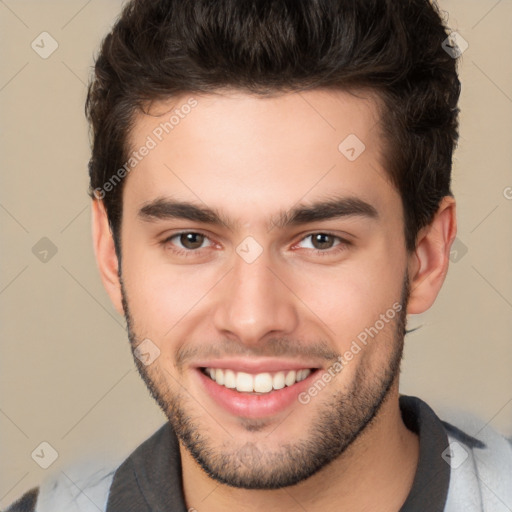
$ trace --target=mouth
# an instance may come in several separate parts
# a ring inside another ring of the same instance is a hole
[[[201,369],[202,373],[218,384],[228,389],[232,389],[240,393],[247,393],[259,395],[269,393],[289,387],[304,380],[313,372],[317,370],[316,368],[305,368],[296,370],[292,370],[272,372],[265,372],[254,374],[228,369],[206,367]]]
[[[224,361],[220,360],[196,367],[194,373],[198,378],[200,387],[217,407],[235,417],[252,418],[267,418],[281,414],[290,414],[289,410],[295,407],[305,407],[298,399],[300,394],[308,389],[321,372],[321,367],[307,367],[275,361],[255,365],[244,362]]]

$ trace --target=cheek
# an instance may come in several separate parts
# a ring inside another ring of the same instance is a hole
[[[336,340],[337,350],[341,352],[347,349],[354,340],[377,322],[381,316],[389,312],[386,324],[382,331],[384,337],[394,323],[389,319],[395,316],[395,311],[401,297],[405,264],[390,250],[381,247],[378,252],[368,251],[369,258],[364,256],[345,265],[331,268],[318,269],[314,271],[297,273],[292,288],[297,290],[297,294],[322,323],[328,326],[326,335]],[[382,326],[380,321],[378,327]]]
[[[156,340],[168,339],[177,333],[184,326],[189,318],[193,318],[195,310],[201,307],[208,292],[218,279],[218,269],[184,265],[178,266],[165,263],[161,258],[155,258],[150,252],[134,249],[123,260],[123,281],[135,329],[139,337],[143,335]]]

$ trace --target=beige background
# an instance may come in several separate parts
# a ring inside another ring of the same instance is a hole
[[[87,189],[88,132],[83,113],[85,85],[98,44],[119,11],[121,0],[66,0],[56,1],[0,0],[0,155],[1,159],[0,212],[2,242],[0,284],[1,337],[0,371],[0,509],[52,472],[60,471],[77,459],[94,458],[121,460],[165,420],[136,373],[122,321],[110,304],[97,275],[90,238],[90,210]],[[504,433],[512,436],[512,201],[503,192],[512,185],[512,31],[512,2],[508,0],[453,0],[440,2],[451,26],[470,43],[461,63],[462,97],[461,138],[455,161],[453,186],[458,203],[459,231],[458,261],[451,265],[447,282],[435,306],[425,315],[410,318],[410,327],[424,326],[407,337],[401,392],[420,396],[438,411],[455,406],[476,414]],[[60,456],[48,470],[42,470],[30,456],[43,440],[50,443]],[[30,46],[42,31],[48,31],[60,46],[48,59],[42,59]],[[45,236],[57,247],[58,253],[44,264],[32,252],[33,246]]]

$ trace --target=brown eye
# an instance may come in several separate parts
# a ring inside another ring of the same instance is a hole
[[[318,232],[316,233],[312,233],[306,236],[297,244],[304,249],[308,249],[316,254],[334,255],[348,248],[352,243],[340,237],[330,233],[322,232]]]
[[[192,250],[200,248],[203,244],[206,237],[200,233],[186,232],[188,233],[183,233],[179,235],[179,242],[184,248]]]
[[[312,244],[314,248],[320,250],[329,249],[333,247],[335,237],[332,235],[324,233],[319,233],[311,235]]]
[[[197,232],[179,232],[165,239],[160,243],[168,250],[170,250],[177,254],[185,256],[190,255],[195,255],[201,253],[203,249],[214,246],[207,236]]]
[[[181,258],[202,258],[209,254],[211,255],[211,250],[215,248],[215,243],[211,241],[208,235],[204,235],[195,231],[181,231],[168,237],[160,243],[166,252],[169,252]]]

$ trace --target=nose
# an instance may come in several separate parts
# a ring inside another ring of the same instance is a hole
[[[234,267],[227,275],[223,281],[216,303],[216,310],[214,316],[214,324],[216,328],[222,335],[230,337],[245,345],[252,345],[260,343],[263,338],[270,336],[278,336],[292,333],[298,325],[297,298],[287,285],[285,276],[281,274],[277,265],[273,265],[265,251],[254,261],[249,263],[237,254],[234,258]]]

